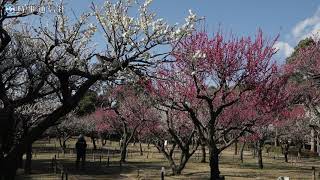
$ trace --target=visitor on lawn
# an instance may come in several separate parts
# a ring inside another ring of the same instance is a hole
[[[76,148],[77,154],[76,167],[77,171],[79,168],[79,164],[81,158],[81,169],[82,171],[85,167],[85,164],[86,150],[87,145],[83,135],[81,134],[78,139],[75,146]]]

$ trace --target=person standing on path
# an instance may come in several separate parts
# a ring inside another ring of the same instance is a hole
[[[81,134],[78,139],[75,146],[77,154],[76,167],[77,171],[79,168],[80,158],[81,160],[81,170],[84,170],[85,166],[86,152],[87,145],[83,135]]]

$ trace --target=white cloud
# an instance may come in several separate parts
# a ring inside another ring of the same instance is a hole
[[[283,58],[286,58],[290,56],[293,51],[295,46],[297,45],[299,41],[308,37],[313,37],[311,38],[318,39],[320,36],[320,6],[315,13],[310,17],[308,17],[297,23],[296,24],[292,29],[290,33],[286,36],[288,41],[287,42],[283,41],[279,41],[275,43],[274,47],[278,49],[278,55]]]
[[[278,51],[279,55],[286,57],[290,56],[294,49],[289,43],[281,41],[279,41],[275,43],[274,46]]]
[[[294,37],[296,41],[299,41],[307,37],[318,35],[320,27],[320,8],[318,8],[314,15],[303,20],[297,23],[293,29],[292,30],[292,36]]]

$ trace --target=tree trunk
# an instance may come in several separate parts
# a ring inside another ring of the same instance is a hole
[[[316,136],[317,138],[317,149],[318,157],[320,154],[320,144],[319,140],[320,140],[318,131]]]
[[[288,153],[284,153],[285,162],[288,163]]]
[[[10,157],[10,158],[3,159],[1,160],[3,164],[1,166],[2,169],[0,171],[1,172],[0,177],[1,180],[15,180],[16,173],[18,166],[18,159],[14,157]]]
[[[143,156],[143,152],[142,145],[141,141],[139,141],[140,152],[140,156]]]
[[[0,180],[14,180],[15,178],[16,171],[20,164],[20,157],[23,155],[20,153],[15,153],[15,155],[14,156],[10,155],[10,150],[13,145],[14,147],[14,134],[16,119],[14,116],[14,111],[15,110],[10,107],[3,107],[5,108],[0,108]],[[3,155],[8,154],[7,157]]]
[[[63,148],[63,153],[66,153],[66,149],[67,149],[66,143],[67,139],[64,139],[63,142],[63,146],[62,150]]]
[[[188,161],[192,155],[193,154],[189,153],[189,148],[187,151],[183,151],[181,152],[180,161],[179,165],[176,164],[173,157],[173,153],[176,146],[174,144],[173,146],[170,153],[166,152],[166,148],[165,150],[164,146],[156,146],[157,148],[164,156],[168,161],[170,165],[170,167],[172,171],[172,175],[180,175],[185,167]]]
[[[172,157],[171,155],[171,157],[169,156],[168,155],[167,160],[168,160],[172,171],[172,175],[177,175],[177,168],[175,163]]]
[[[237,155],[238,153],[238,141],[235,141],[234,146],[235,147],[234,150],[234,155]]]
[[[18,161],[19,161],[18,164],[18,168],[23,168],[23,155],[24,154],[20,155]]]
[[[263,144],[262,140],[258,140],[257,144],[256,148],[257,146],[257,153],[258,163],[258,167],[259,169],[263,169],[262,150]]]
[[[275,128],[275,133],[274,146],[277,147],[279,146],[278,131],[278,130],[279,129]]]
[[[68,140],[63,137],[61,137],[59,136],[58,138],[61,149],[63,152],[64,153],[66,153],[66,141]]]
[[[185,168],[185,166],[187,163],[190,157],[189,152],[182,152],[180,160],[180,163],[176,170],[176,174],[179,175],[181,174],[183,169]]]
[[[206,163],[206,153],[205,144],[201,144],[202,154],[201,164],[202,163]]]
[[[209,148],[209,158],[210,164],[209,162],[210,168],[210,180],[218,180],[220,179],[219,162],[219,152],[217,148],[216,149],[215,145],[210,145]]]
[[[311,129],[311,140],[310,144],[311,146],[311,150],[312,152],[316,152],[315,139],[315,131],[313,127]]]
[[[288,164],[288,157],[289,149],[290,145],[288,141],[286,141],[283,145],[282,149],[286,164],[287,162]]]
[[[124,134],[122,139],[120,143],[120,152],[121,150],[120,155],[120,161],[122,162],[126,162],[127,150],[127,140],[128,142],[127,134]]]
[[[26,154],[26,158],[24,166],[24,170],[25,174],[31,174],[31,170],[32,156],[32,144],[28,144],[30,145],[27,145]]]
[[[244,150],[246,143],[247,142],[243,142],[243,143],[240,149],[240,160],[242,164],[243,162],[243,158]]]
[[[93,149],[96,150],[97,148],[96,144],[96,140],[94,136],[91,136],[91,138],[93,145]]]
[[[102,138],[101,141],[102,146],[105,146],[107,142],[107,140]]]
[[[303,143],[299,143],[301,144],[298,144],[298,154],[297,155],[300,160],[301,157],[302,150],[303,146]]]
[[[253,158],[256,158],[257,150],[257,143],[253,143]]]
[[[133,146],[136,146],[136,137],[134,137],[133,140]]]
[[[125,145],[123,145],[122,147],[121,145],[121,149],[120,160],[122,162],[126,162],[127,149]]]

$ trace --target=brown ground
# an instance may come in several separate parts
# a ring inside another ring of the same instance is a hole
[[[76,171],[74,162],[75,160],[75,155],[72,151],[75,141],[73,140],[68,143],[69,148],[64,156],[60,151],[58,160],[67,170],[69,175],[69,179],[73,180],[81,180],[108,179],[112,180],[117,179],[126,179],[130,180],[137,179],[160,179],[160,173],[161,167],[165,167],[166,171],[166,180],[183,179],[209,179],[209,172],[208,163],[199,163],[200,159],[200,153],[194,155],[180,176],[172,176],[167,162],[159,152],[152,146],[148,150],[147,145],[143,145],[144,155],[140,156],[138,152],[138,143],[136,146],[130,145],[128,156],[128,163],[122,165],[121,170],[118,162],[119,158],[118,153],[118,142],[107,143],[101,152],[92,153],[91,149],[92,145],[89,143],[86,168],[84,171]],[[284,163],[284,158],[275,153],[264,154],[264,170],[257,169],[256,161],[249,150],[245,151],[244,162],[245,163],[241,164],[238,156],[233,155],[233,149],[231,148],[223,152],[220,158],[220,165],[221,173],[227,179],[235,179],[239,180],[246,179],[276,179],[280,176],[289,176],[290,180],[295,179],[312,179],[312,173],[311,167],[315,166],[318,174],[320,170],[320,158],[303,158],[299,160],[292,156],[289,157],[289,163]],[[46,141],[39,141],[34,144],[34,152],[32,166],[33,171],[31,175],[24,175],[22,170],[18,170],[18,179],[61,179],[59,174],[54,174],[51,168],[51,160],[54,155],[58,155],[57,151],[58,143],[51,139],[51,144]],[[108,148],[112,150],[109,151],[110,157],[110,167],[107,166],[107,160]],[[100,155],[102,159],[100,164]],[[176,157],[179,156],[177,151]]]

